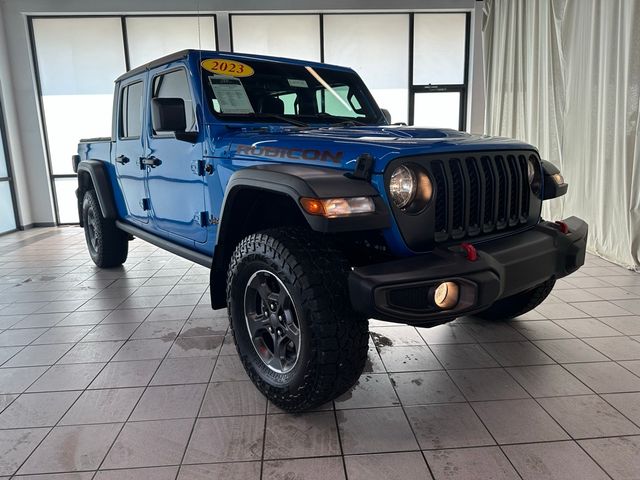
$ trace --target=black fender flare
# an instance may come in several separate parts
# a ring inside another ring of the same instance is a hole
[[[229,180],[221,208],[211,272],[211,295],[214,308],[225,307],[224,288],[217,288],[225,283],[227,265],[235,245],[230,245],[228,240],[233,238],[227,219],[233,214],[234,203],[239,194],[247,189],[257,189],[286,196],[293,201],[306,221],[310,229],[322,233],[354,232],[389,228],[391,224],[389,209],[376,188],[365,180],[346,176],[344,171],[334,169],[291,164],[271,164],[254,166],[236,171]],[[303,197],[318,198],[360,197],[361,196],[372,197],[375,207],[375,213],[346,217],[330,218],[308,214],[302,207],[299,200]]]
[[[82,203],[84,192],[90,189],[89,179],[96,193],[102,214],[107,219],[117,220],[117,211],[112,187],[107,169],[103,161],[95,160],[84,160],[79,162],[77,167],[78,181],[78,189],[76,192],[78,199],[78,208],[81,227],[82,225]]]

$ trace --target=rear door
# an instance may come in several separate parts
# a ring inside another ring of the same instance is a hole
[[[145,73],[122,82],[118,93],[117,114],[117,136],[114,156],[117,178],[127,206],[128,219],[140,223],[148,223],[148,197],[146,191],[146,169],[141,167],[140,160],[144,153],[144,136],[142,132],[142,127],[145,120],[144,98],[145,86]]]
[[[176,139],[173,133],[155,132],[149,120],[146,156],[154,161],[156,165],[147,167],[147,186],[151,204],[151,216],[157,228],[186,240],[204,244],[207,239],[207,224],[208,215],[205,211],[205,179],[199,174],[198,162],[203,159],[201,135],[197,119],[194,98],[186,69],[182,67],[163,67],[151,74],[149,81],[150,85],[147,105],[150,107],[152,98],[180,98],[184,101],[186,118],[186,132],[199,132],[198,140],[193,143]],[[148,106],[146,115],[151,115]]]

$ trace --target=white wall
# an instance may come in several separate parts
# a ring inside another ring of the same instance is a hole
[[[484,103],[478,99],[484,95],[481,71],[482,55],[477,55],[480,36],[478,14],[478,8],[483,3],[472,0],[400,0],[393,2],[385,0],[300,0],[294,3],[289,0],[271,0],[268,5],[262,0],[189,0],[178,3],[172,0],[112,0],[108,2],[97,0],[0,0],[1,15],[0,28],[0,81],[3,86],[8,129],[22,225],[39,224],[51,224],[54,220],[54,214],[44,140],[39,113],[39,101],[36,88],[26,18],[31,15],[64,15],[85,14],[94,15],[117,14],[217,13],[218,49],[230,50],[229,21],[228,12],[339,12],[365,10],[370,11],[431,11],[436,10],[457,11],[469,11],[472,15],[472,56],[469,84],[470,88],[468,118],[468,128],[477,133],[483,130],[483,113],[478,110]]]

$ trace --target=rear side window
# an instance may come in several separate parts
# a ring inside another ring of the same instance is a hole
[[[143,82],[137,82],[126,86],[122,89],[120,109],[120,127],[119,134],[120,138],[138,138],[141,136],[142,124],[142,118]]]
[[[159,75],[155,77],[153,83],[152,98],[180,98],[184,101],[186,118],[186,132],[198,132],[196,117],[194,110],[193,102],[189,85],[185,70],[180,69],[168,73]]]

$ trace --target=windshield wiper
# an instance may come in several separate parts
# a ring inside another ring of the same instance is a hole
[[[354,119],[347,120],[340,120],[336,122],[332,122],[332,126],[366,126],[367,124]],[[334,120],[338,118],[332,115],[322,112],[317,113],[313,116],[315,117]]]
[[[310,126],[307,123],[297,120],[292,119],[278,114],[270,113],[254,113],[255,117],[260,118],[273,118],[293,125],[301,127],[306,127]]]

